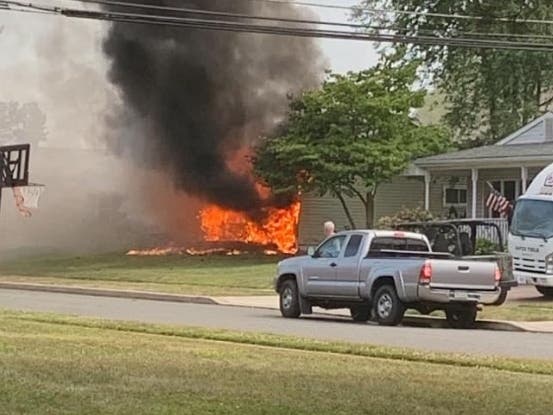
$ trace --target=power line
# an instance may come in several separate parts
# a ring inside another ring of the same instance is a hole
[[[48,8],[35,6],[31,4],[26,4],[19,1],[7,0],[6,3],[20,7],[27,7],[33,10],[46,10],[69,17],[121,22],[151,24],[168,26],[250,33],[261,33],[265,34],[323,38],[402,43],[414,43],[419,44],[485,48],[534,51],[553,51],[553,44],[526,42],[515,42],[456,37],[442,38],[434,36],[405,35],[397,34],[377,34],[303,28],[262,25],[256,25],[245,23],[216,20],[129,13],[105,12],[54,7]]]
[[[390,10],[364,7],[362,6],[348,6],[330,5],[307,1],[295,1],[291,2],[286,0],[246,0],[252,2],[270,3],[275,4],[288,5],[292,4],[306,7],[334,9],[348,11],[363,11],[369,14],[383,14],[387,15],[394,14],[401,15],[420,16],[452,19],[471,20],[490,20],[511,23],[553,24],[553,20],[527,19],[504,17],[492,17],[492,18],[481,16],[456,14],[440,13],[420,11],[398,10]]]
[[[248,23],[178,17],[156,16],[140,14],[111,12],[107,13],[75,10],[66,10],[61,13],[71,17],[100,18],[104,20],[110,20],[146,23],[154,21],[160,23],[183,24],[190,26],[220,30],[230,29],[238,31],[312,37],[377,41],[388,41],[413,43],[415,41],[428,44],[434,44],[473,45],[478,45],[484,47],[492,47],[512,49],[553,50],[553,44],[548,44],[500,41],[458,38],[440,38],[425,36],[412,36],[393,34],[376,34],[299,28],[295,27],[285,27],[262,25],[253,25]]]
[[[262,16],[239,13],[224,12],[191,8],[184,8],[154,5],[129,2],[105,0],[70,0],[82,3],[136,9],[166,11],[211,16],[237,18],[253,20],[271,21],[289,23],[317,25],[345,27],[361,29],[367,29],[368,25],[330,21],[324,21],[308,19],[302,19],[279,17]]]
[[[289,23],[318,25],[327,26],[346,27],[354,29],[362,29],[398,31],[404,31],[408,29],[395,26],[390,26],[386,27],[380,26],[330,21],[301,19],[278,17],[264,16],[206,10],[191,8],[186,8],[163,6],[114,0],[70,0],[78,2],[107,6],[111,6],[124,8],[149,10],[166,11],[181,13],[188,13],[202,15],[237,18],[266,21],[272,21]],[[526,38],[553,39],[553,35],[538,35],[526,34],[504,33],[492,33],[478,32],[456,31],[456,33],[451,35],[494,37],[517,38],[515,37]],[[437,34],[431,30],[419,29],[417,33]]]

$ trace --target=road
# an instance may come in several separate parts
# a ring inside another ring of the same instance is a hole
[[[293,335],[324,340],[333,340],[411,348],[428,351],[450,352],[530,358],[553,358],[553,334],[547,334],[475,330],[471,331],[406,327],[382,327],[371,324],[357,324],[345,319],[333,317],[309,317],[296,320],[283,319],[277,311],[238,307],[192,304],[87,296],[79,295],[9,290],[0,290],[0,307],[8,309],[51,312],[109,319],[192,326]]]

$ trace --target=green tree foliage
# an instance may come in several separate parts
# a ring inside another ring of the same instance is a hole
[[[379,185],[402,172],[413,158],[442,151],[449,145],[449,136],[444,129],[438,126],[421,126],[412,116],[413,109],[420,108],[424,103],[426,91],[413,89],[416,79],[417,61],[400,66],[398,58],[391,58],[370,70],[344,75],[330,74],[321,89],[307,92],[291,102],[288,122],[277,134],[262,141],[254,158],[254,168],[257,176],[277,193],[288,192],[315,192],[320,195],[331,194],[339,199],[352,227],[357,228],[347,202],[347,197],[359,198],[365,209],[365,226],[371,226],[374,200]]]
[[[552,102],[553,82],[553,54],[549,52],[539,52],[512,50],[497,50],[446,46],[417,45],[408,47],[408,56],[412,59],[421,60],[428,75],[435,85],[446,97],[447,112],[445,118],[461,145],[465,147],[492,143],[504,137],[549,108]],[[465,1],[449,0],[428,1],[424,0],[362,0],[361,7],[391,10],[405,10],[467,16],[481,16],[481,19],[435,17],[418,15],[383,13],[376,15],[360,8],[356,15],[359,20],[374,26],[392,26],[407,35],[477,38],[483,33],[493,34],[492,39],[496,41],[516,41],[552,43],[553,25],[518,22],[513,20],[553,19],[553,2],[546,1],[498,0],[469,0]]]

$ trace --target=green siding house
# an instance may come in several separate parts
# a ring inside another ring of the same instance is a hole
[[[378,189],[373,216],[374,222],[383,216],[391,215],[403,208],[423,207],[437,215],[446,216],[454,213],[457,217],[480,218],[490,218],[497,221],[506,231],[506,222],[485,207],[485,202],[490,192],[488,182],[508,198],[514,200],[524,193],[531,180],[546,166],[553,163],[553,113],[546,113],[494,145],[447,153],[415,160],[404,173]],[[322,239],[324,221],[331,220],[335,222],[338,230],[346,228],[348,222],[338,200],[330,196],[318,197],[306,194],[302,198],[302,205],[298,233],[300,247],[313,245]],[[350,203],[352,214],[358,223],[364,223],[364,212],[361,203],[351,199]]]

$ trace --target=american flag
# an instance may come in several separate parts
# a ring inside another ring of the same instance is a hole
[[[508,212],[508,211],[511,206],[511,202],[491,185],[492,184],[488,183],[490,190],[490,194],[486,202],[486,207],[491,210],[500,214],[504,214]]]

